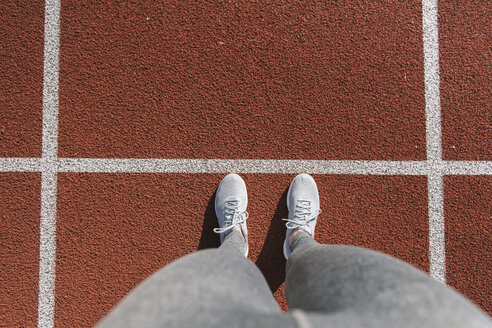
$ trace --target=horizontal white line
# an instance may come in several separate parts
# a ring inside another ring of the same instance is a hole
[[[41,172],[41,158],[0,158],[0,172]]]
[[[492,161],[402,161],[367,161],[345,160],[271,160],[249,159],[87,159],[65,158],[43,163],[41,158],[0,158],[0,172],[41,172],[44,166],[48,171],[95,173],[99,172],[144,173],[226,173],[230,172],[243,173],[298,173],[305,172],[315,174],[408,175],[425,175],[438,172],[443,175],[492,175]]]
[[[492,175],[492,161],[443,161],[434,165],[439,166],[438,170],[443,175]]]
[[[58,169],[62,172],[118,172],[141,173],[227,173],[231,172],[240,173],[297,173],[306,172],[316,174],[360,174],[389,175],[426,175],[426,162],[396,161],[338,161],[316,160],[277,160],[233,159],[60,159]]]
[[[242,173],[298,173],[305,172],[315,174],[341,174],[396,175],[427,175],[431,172],[438,172],[449,175],[492,175],[492,161],[483,162],[463,161],[454,162],[400,161],[366,161],[344,160],[281,160],[247,159],[83,159],[65,158],[58,161],[58,170],[62,172],[111,172],[134,173],[227,173],[231,172]]]

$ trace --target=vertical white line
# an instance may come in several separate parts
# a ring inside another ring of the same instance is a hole
[[[430,272],[431,276],[445,284],[445,248],[443,190],[442,161],[441,111],[440,104],[439,57],[438,26],[438,13],[437,0],[423,0],[422,4],[423,18],[424,78],[425,84],[426,137],[427,143],[427,159],[429,163],[430,171],[428,177],[428,200],[429,222],[429,246]]]
[[[58,119],[58,94],[59,72],[59,45],[60,23],[60,0],[45,0],[44,51],[43,94],[43,127],[41,171],[42,169],[41,194],[40,248],[39,288],[38,305],[38,327],[49,328],[54,327],[55,291],[55,266],[56,244],[56,215],[57,169]]]
[[[427,153],[427,159],[430,161],[442,161],[441,120],[440,97],[439,58],[438,27],[438,17],[437,0],[423,0],[423,33],[424,67],[426,123]]]
[[[46,0],[45,5],[44,51],[43,93],[43,130],[42,157],[56,163],[57,156],[58,136],[58,107],[59,61],[60,15],[60,0]]]
[[[430,268],[430,275],[434,278],[443,283],[446,283],[445,258],[445,230],[444,221],[443,176],[438,173],[433,173],[428,176],[428,193],[429,229],[429,246]]]
[[[54,310],[55,306],[54,301],[55,297],[54,293],[55,277],[56,230],[56,191],[57,185],[56,176],[56,172],[48,172],[47,170],[42,172],[41,199],[41,218],[40,241],[40,257],[39,280],[38,317],[38,327],[51,328],[54,326]]]

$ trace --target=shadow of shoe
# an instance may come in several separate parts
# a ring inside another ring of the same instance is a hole
[[[286,261],[283,254],[283,242],[285,238],[285,224],[281,219],[287,217],[288,213],[286,201],[288,186],[284,191],[278,203],[270,225],[268,231],[263,247],[257,259],[256,264],[264,275],[273,294],[280,287],[285,279],[285,269]]]
[[[206,210],[205,210],[203,223],[201,231],[201,235],[198,247],[198,250],[210,248],[217,248],[220,243],[220,239],[219,235],[213,232],[212,230],[218,226],[217,222],[217,218],[215,212],[215,200],[216,192],[215,190],[209,201]]]

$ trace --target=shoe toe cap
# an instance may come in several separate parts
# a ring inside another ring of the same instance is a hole
[[[289,208],[294,205],[297,200],[308,200],[312,201],[315,209],[319,208],[319,198],[318,189],[315,181],[313,177],[308,174],[303,173],[296,176],[292,182],[289,190],[288,199]]]

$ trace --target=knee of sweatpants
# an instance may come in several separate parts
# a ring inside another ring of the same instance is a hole
[[[289,306],[305,308],[311,310],[335,311],[363,300],[367,300],[380,291],[396,284],[403,279],[427,279],[427,275],[418,269],[395,258],[376,251],[353,246],[333,245],[317,245],[302,250],[292,259],[287,272],[285,292]]]

